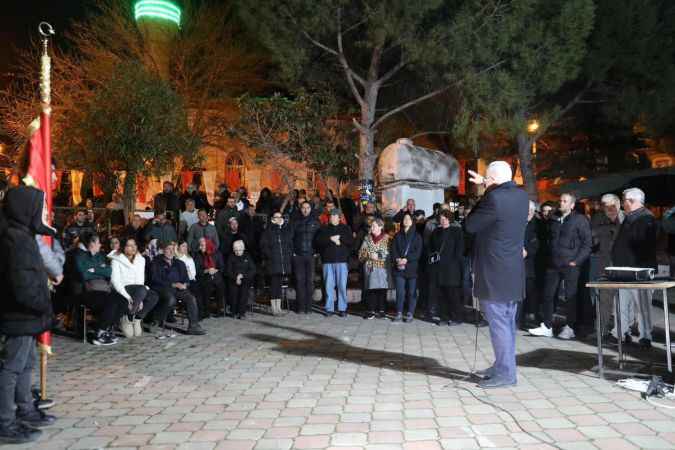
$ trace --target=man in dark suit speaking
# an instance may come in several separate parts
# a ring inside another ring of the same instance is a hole
[[[471,182],[484,185],[486,189],[485,193],[466,219],[465,228],[467,232],[475,234],[473,257],[473,270],[474,276],[473,295],[479,299],[480,307],[488,321],[495,360],[493,366],[478,373],[483,379],[478,386],[485,388],[494,388],[515,385],[517,381],[515,351],[517,304],[525,297],[525,270],[523,245],[529,206],[527,194],[512,181],[512,171],[510,165],[503,161],[495,161],[488,166],[485,177],[469,170]]]

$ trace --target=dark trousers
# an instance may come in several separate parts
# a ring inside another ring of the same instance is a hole
[[[314,288],[314,276],[315,268],[314,257],[311,255],[293,255],[293,269],[295,274],[296,286],[296,312],[301,313],[310,313],[312,304],[312,296]]]
[[[247,311],[248,301],[250,286],[250,280],[243,279],[241,284],[237,285],[233,279],[230,283],[229,290],[229,295],[233,316],[244,316]]]
[[[179,290],[172,287],[168,287],[158,291],[159,303],[156,312],[155,318],[160,325],[165,321],[168,314],[176,305],[179,300],[185,305],[190,325],[197,324],[199,321],[199,312],[196,299],[192,293],[188,290]]]
[[[200,316],[205,318],[208,314],[208,307],[210,296],[215,294],[215,297],[218,308],[223,308],[223,312],[225,312],[225,291],[226,293],[225,283],[220,273],[213,275],[204,275],[200,278],[196,289],[198,293],[199,307]]]
[[[383,313],[386,312],[386,305],[387,289],[371,289],[366,291],[366,300],[369,312],[379,312]]]
[[[394,278],[396,289],[396,306],[397,314],[402,314],[404,310],[404,305],[407,299],[408,308],[407,312],[414,315],[416,307],[417,301],[416,284],[417,286],[417,278],[407,278],[395,275]]]
[[[447,319],[459,322],[463,320],[462,287],[446,286],[441,286],[436,282],[430,286],[430,298],[428,313],[431,317],[436,318]]]
[[[281,299],[283,294],[282,291],[282,282],[283,276],[280,274],[271,274],[269,278],[269,287],[270,299]]]
[[[6,427],[13,423],[17,417],[25,416],[34,412],[35,408],[31,391],[31,373],[34,365],[36,341],[34,336],[6,336],[0,359],[0,427]]]
[[[83,305],[92,310],[97,320],[97,325],[99,329],[106,330],[110,329],[114,325],[115,325],[128,309],[128,303],[126,299],[114,292],[110,293],[99,291],[85,291],[71,299],[75,306],[79,305]]]
[[[425,261],[420,260],[419,264],[417,281],[418,295],[417,299],[417,303],[421,308],[423,310],[427,310],[429,302],[429,278],[430,276],[429,271],[429,267],[427,266]],[[424,260],[427,260],[427,256],[423,256]]]
[[[532,277],[526,277],[526,296],[523,302],[518,302],[517,319],[517,324],[524,325],[525,316],[528,314],[534,314],[538,317],[541,316],[539,309],[536,278]]]
[[[473,299],[472,292],[473,288],[472,271],[472,259],[469,255],[463,258],[462,285],[462,301],[464,305],[470,305],[473,309]]]
[[[153,311],[159,301],[159,297],[154,291],[148,290],[145,295],[142,301],[143,306],[134,316],[129,318],[143,319],[152,311]],[[117,292],[113,291],[110,297],[115,299],[119,302],[128,305],[127,300]],[[128,311],[128,307],[123,313]]]
[[[561,283],[564,283],[564,291],[563,295],[566,300],[566,307],[567,323],[571,326],[576,323],[577,315],[577,299],[579,275],[580,272],[578,267],[565,267],[567,268],[556,269],[550,268],[546,270],[544,295],[542,308],[543,320],[546,326],[550,328],[552,324],[555,305],[556,293],[562,288]]]

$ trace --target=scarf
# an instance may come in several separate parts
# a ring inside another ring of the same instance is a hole
[[[384,238],[386,233],[384,231],[380,231],[382,232],[377,236],[376,236],[371,233],[371,237],[373,241],[374,244],[376,244],[381,240]]]
[[[205,238],[206,250],[203,254],[204,262],[204,268],[207,269],[215,268],[215,260],[214,256],[215,250],[215,245],[211,239]]]

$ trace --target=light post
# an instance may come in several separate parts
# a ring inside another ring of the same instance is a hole
[[[529,121],[527,126],[527,130],[529,134],[533,137],[531,152],[533,156],[536,156],[537,149],[537,145],[535,136],[537,132],[539,129],[540,124],[539,123],[536,119],[532,119],[534,120]]]

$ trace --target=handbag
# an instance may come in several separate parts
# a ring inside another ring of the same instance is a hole
[[[441,255],[443,251],[447,236],[445,233],[439,251],[430,253],[428,263],[429,265],[433,265],[439,262],[441,258]]]
[[[89,280],[85,282],[85,291],[93,291],[109,293],[111,292],[111,286],[108,280],[102,279],[92,279],[94,280]]]

